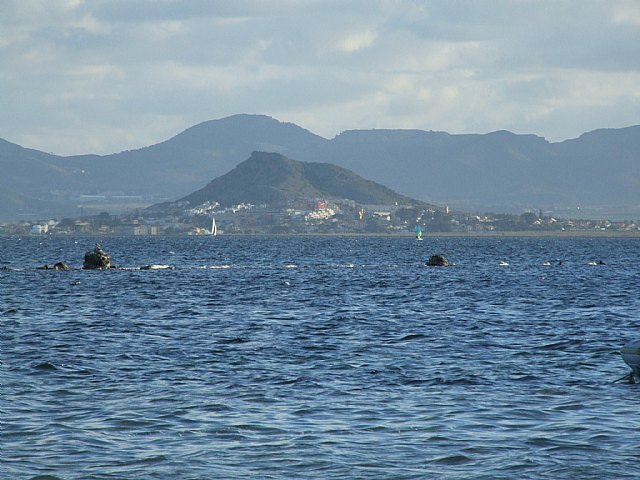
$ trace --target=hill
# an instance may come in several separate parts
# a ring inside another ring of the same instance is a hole
[[[0,204],[0,219],[14,219],[24,214],[45,216],[80,215],[80,205],[96,211],[113,211],[114,202],[126,209],[132,202],[122,205],[121,197],[141,197],[134,207],[145,206],[163,200],[173,200],[201,187],[203,178],[213,178],[229,171],[255,150],[304,152],[315,149],[328,141],[292,123],[283,123],[263,115],[236,115],[222,119],[204,122],[192,127],[164,142],[139,149],[108,155],[82,155],[63,157],[25,148],[0,139],[0,169],[3,173],[0,183],[0,198],[14,198],[19,195],[23,201],[8,201]]]
[[[504,131],[482,134],[453,135],[449,133],[417,130],[349,130],[328,141],[298,126],[261,115],[236,115],[201,123],[159,144],[106,156],[90,155],[62,157],[26,148],[0,140],[0,198],[10,199],[0,205],[0,219],[14,218],[20,213],[57,216],[80,212],[79,205],[89,208],[87,196],[104,197],[105,201],[95,201],[91,208],[113,212],[117,208],[132,208],[180,198],[203,186],[203,180],[224,175],[256,151],[274,152],[305,162],[329,163],[346,168],[405,195],[428,202],[464,210],[519,213],[531,209],[586,216],[595,211],[613,218],[639,218],[640,211],[640,126],[597,130],[564,142],[552,143],[534,135],[520,135]],[[115,197],[134,197],[139,199],[123,205]]]
[[[206,186],[178,200],[178,203],[187,202],[192,206],[210,202],[217,202],[223,207],[230,207],[241,203],[264,204],[275,206],[306,204],[311,199],[348,199],[360,204],[377,204],[392,205],[396,203],[403,205],[419,205],[423,203],[397,193],[379,184],[365,179],[346,169],[326,163],[311,163],[294,160],[277,153],[253,152],[250,157],[226,174],[214,179]]]
[[[640,206],[640,125],[623,129],[594,131],[576,139],[558,143],[551,143],[534,135],[518,135],[504,131],[486,134],[452,135],[447,133],[403,130],[361,130],[344,132],[333,140],[327,160],[358,172],[367,171],[370,178],[378,182],[383,177],[389,187],[420,199],[461,209],[516,213],[531,209],[559,210],[580,207],[602,208],[609,207],[611,211]]]

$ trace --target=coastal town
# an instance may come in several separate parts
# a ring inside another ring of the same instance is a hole
[[[207,203],[191,208],[187,205],[174,205],[169,209],[160,210],[144,209],[118,214],[105,212],[72,218],[36,220],[28,219],[0,223],[0,235],[208,235],[213,234],[241,235],[264,234],[296,235],[313,234],[348,234],[413,235],[418,225],[425,234],[495,234],[514,232],[549,234],[566,232],[626,234],[640,234],[640,222],[631,220],[597,220],[558,218],[540,210],[516,214],[464,213],[442,208],[423,208],[393,205],[361,205],[349,200],[329,200],[315,199],[294,208],[276,208],[272,206],[241,203],[230,208],[222,208],[216,203]]]

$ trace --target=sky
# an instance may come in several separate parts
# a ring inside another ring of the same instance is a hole
[[[241,113],[261,114],[298,125],[328,139],[348,129],[406,128],[464,133],[487,133],[498,130],[539,135],[555,143],[600,128],[619,128],[640,124],[640,0],[439,0],[29,0],[0,0],[0,138],[23,146],[61,155],[113,153],[159,143],[198,123]]]

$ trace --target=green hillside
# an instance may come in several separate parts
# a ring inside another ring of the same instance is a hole
[[[328,163],[310,163],[297,161],[276,153],[253,152],[249,159],[241,163],[229,173],[215,179],[203,188],[177,201],[187,202],[191,205],[198,205],[208,202],[218,202],[223,208],[241,203],[264,204],[276,206],[291,205],[317,198],[332,199],[347,199],[363,204],[394,205],[426,205],[421,202],[399,194],[377,183],[364,179],[351,171]]]

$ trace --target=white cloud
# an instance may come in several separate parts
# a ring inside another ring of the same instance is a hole
[[[370,47],[374,44],[376,37],[375,32],[371,31],[364,31],[361,32],[350,34],[340,42],[339,49],[346,53],[352,53]]]
[[[89,64],[85,65],[82,65],[70,70],[70,75],[71,75],[83,78],[89,82],[102,81],[121,81],[125,79],[126,75],[123,69],[118,67],[119,66],[104,64]]]
[[[640,3],[636,0],[623,0],[614,5],[613,14],[613,21],[620,24],[625,24],[635,26],[640,26]]]
[[[262,113],[296,123],[328,138],[351,128],[421,128],[463,133],[505,129],[560,140],[603,126],[620,127],[640,123],[640,4],[634,0],[607,2],[501,0],[490,5],[472,0],[451,2],[413,0],[361,1],[317,0],[306,2],[292,0],[220,2],[205,0],[126,0],[60,1],[6,0],[0,13],[0,100],[4,115],[0,116],[0,137],[31,147],[61,153],[108,153],[161,141],[198,122],[237,113]]]

